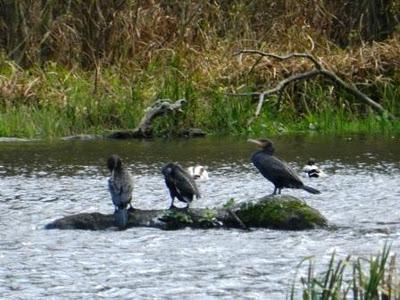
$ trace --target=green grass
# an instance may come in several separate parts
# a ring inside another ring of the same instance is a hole
[[[296,93],[284,93],[280,99],[272,97],[267,100],[259,117],[249,125],[248,122],[255,112],[256,104],[250,97],[232,97],[225,94],[226,87],[216,80],[207,83],[202,80],[200,70],[185,71],[182,61],[173,54],[169,59],[165,58],[162,65],[157,65],[158,59],[146,69],[135,74],[121,73],[121,69],[111,68],[102,70],[96,78],[95,72],[62,68],[54,64],[23,70],[5,61],[0,66],[1,73],[0,82],[0,136],[9,136],[35,138],[54,138],[73,134],[92,133],[101,133],[108,130],[134,128],[144,114],[143,110],[158,98],[167,98],[174,100],[185,98],[189,101],[183,113],[157,119],[154,123],[154,132],[161,135],[175,133],[183,128],[198,127],[213,135],[251,135],[255,136],[303,132],[316,132],[325,134],[366,133],[393,134],[400,133],[400,123],[391,121],[375,113],[340,91],[334,91],[318,82],[299,84]],[[400,87],[392,83],[376,87],[376,94],[383,97],[381,104],[395,115],[400,115]]]
[[[301,298],[305,300],[336,300],[340,299],[375,300],[399,299],[400,295],[400,283],[398,277],[395,256],[390,254],[390,247],[386,243],[381,253],[368,259],[360,258],[352,259],[350,255],[343,259],[337,259],[335,251],[332,255],[327,267],[322,273],[316,274],[314,261],[310,258],[306,258],[299,264],[299,268],[305,262],[309,263],[307,271],[307,275],[300,278],[301,287]],[[290,299],[301,299],[296,294],[296,285],[297,279],[296,277],[290,292]]]

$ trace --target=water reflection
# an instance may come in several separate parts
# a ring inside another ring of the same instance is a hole
[[[145,228],[134,228],[121,232],[110,230],[102,232],[43,230],[43,226],[55,218],[84,211],[110,213],[113,209],[106,187],[107,173],[104,160],[112,153],[117,153],[127,162],[135,178],[134,202],[136,206],[143,208],[166,208],[169,204],[168,194],[159,170],[167,161],[178,161],[187,166],[199,163],[208,166],[210,180],[198,183],[203,196],[194,206],[215,206],[223,204],[233,196],[238,202],[261,196],[272,191],[272,185],[256,172],[248,159],[255,148],[244,140],[232,139],[182,140],[176,141],[161,140],[118,142],[113,141],[40,143],[0,143],[0,296],[7,299],[63,298],[67,299],[130,298],[158,299],[171,298],[239,298],[284,299],[298,263],[306,256],[315,255],[322,266],[335,248],[340,257],[348,254],[363,255],[376,254],[387,239],[393,242],[393,250],[399,254],[400,190],[398,183],[400,171],[400,144],[397,139],[309,137],[297,137],[275,138],[278,155],[299,171],[309,157],[315,157],[329,176],[325,178],[303,179],[322,191],[322,195],[310,195],[303,191],[287,190],[283,192],[300,197],[319,210],[333,223],[340,227],[334,231],[319,230],[300,232],[288,232],[269,230],[256,230],[249,233],[235,230],[185,230],[169,232]]]

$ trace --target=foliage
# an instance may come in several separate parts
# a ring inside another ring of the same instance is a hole
[[[185,98],[190,101],[183,115],[157,120],[154,131],[162,136],[184,127],[200,127],[213,134],[274,134],[296,131],[316,130],[322,132],[399,132],[400,125],[375,116],[371,111],[353,101],[352,97],[321,80],[291,85],[281,96],[268,99],[260,119],[249,127],[247,123],[255,108],[254,100],[247,97],[231,97],[229,93],[261,90],[272,87],[281,79],[310,67],[307,61],[291,61],[283,63],[266,59],[254,66],[256,58],[231,56],[237,49],[252,48],[270,52],[284,53],[310,51],[346,81],[352,82],[395,115],[400,115],[400,85],[399,34],[397,30],[399,1],[282,1],[162,1],[104,0],[82,1],[1,1],[0,19],[0,136],[53,137],[81,133],[97,133],[109,129],[134,128],[143,114],[143,109],[159,98]]]
[[[236,204],[236,202],[234,198],[230,198],[227,202],[223,204],[223,208],[228,209],[229,209],[233,208]]]
[[[383,252],[369,259],[357,258],[353,261],[350,255],[343,259],[337,260],[335,251],[332,255],[326,270],[320,274],[315,274],[315,268],[314,263],[311,258],[307,258],[300,263],[299,267],[307,260],[309,264],[306,277],[301,277],[302,288],[302,298],[305,300],[317,299],[326,300],[347,299],[370,300],[398,299],[400,296],[400,283],[398,280],[395,256],[390,256],[390,247],[386,243],[382,251]],[[296,299],[295,283],[293,283],[290,296],[290,299]]]
[[[63,1],[59,0],[47,1],[18,1],[6,0],[1,3],[0,47],[16,62],[25,66],[44,63],[49,60],[55,61],[63,65],[79,64],[87,68],[93,68],[102,65],[124,64],[134,57],[143,64],[149,63],[155,56],[160,57],[156,52],[173,52],[182,48],[189,51],[196,51],[219,47],[213,43],[222,37],[229,41],[233,41],[240,47],[259,47],[261,43],[286,44],[282,51],[292,51],[291,47],[301,47],[310,39],[320,42],[336,43],[343,46],[374,40],[381,40],[390,36],[398,22],[398,12],[399,4],[397,0],[387,1],[362,0],[352,1],[347,0],[329,1],[252,1],[242,0],[228,1],[224,0],[212,1],[146,1],[124,0]]]

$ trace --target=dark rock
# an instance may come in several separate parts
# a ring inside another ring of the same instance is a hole
[[[56,220],[50,223],[45,226],[46,229],[74,229],[95,230],[103,230],[114,226],[114,214],[107,215],[99,213],[81,213],[74,215],[65,217]]]

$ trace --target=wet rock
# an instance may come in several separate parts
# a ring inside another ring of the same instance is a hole
[[[150,227],[168,230],[180,229],[185,227],[196,228],[241,228],[245,229],[254,227],[287,230],[301,230],[317,228],[326,228],[328,224],[327,220],[316,210],[297,198],[290,196],[268,196],[258,200],[236,205],[233,203],[225,207],[212,209],[208,208],[202,209],[191,209],[187,211],[183,209],[169,210],[145,210],[135,209],[130,211],[127,228],[134,227]],[[46,229],[72,229],[103,230],[108,228],[115,227],[114,218],[113,214],[87,213],[82,213],[65,217],[54,221],[46,225]]]
[[[95,230],[103,230],[114,226],[114,218],[113,214],[108,215],[99,213],[82,213],[74,215],[68,216],[56,220],[50,223],[45,226],[46,229],[74,229]]]

